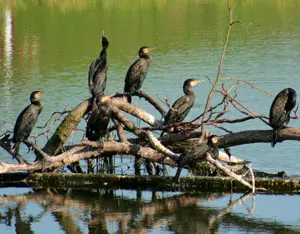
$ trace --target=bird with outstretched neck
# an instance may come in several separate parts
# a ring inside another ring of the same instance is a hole
[[[183,91],[185,95],[176,100],[172,106],[169,110],[164,119],[164,125],[165,125],[182,122],[185,118],[193,106],[195,101],[195,95],[192,89],[192,87],[199,83],[201,83],[205,81],[203,80],[192,79],[188,79],[184,81],[183,87]],[[164,132],[164,130],[161,135],[162,136]]]
[[[291,88],[286,88],[279,92],[273,101],[270,109],[269,120],[270,125],[274,130],[272,142],[272,147],[275,147],[275,145],[277,141],[279,130],[285,128],[288,124],[289,123],[291,110],[295,107],[296,103],[297,95],[295,90]]]
[[[107,39],[103,34],[102,37],[102,49],[100,54],[98,58],[92,62],[89,69],[88,80],[89,89],[93,97],[97,97],[98,96],[103,95],[106,87],[107,75],[108,66],[107,59],[107,49],[109,45],[109,43]]]
[[[219,137],[215,135],[208,136],[207,143],[202,143],[201,145],[197,145],[197,147],[196,147],[189,145],[185,146],[187,147],[183,147],[183,151],[182,153],[176,162],[177,162],[178,168],[176,174],[174,178],[174,182],[178,182],[181,173],[182,167],[189,165],[192,163],[194,164],[205,161],[206,157],[206,154],[209,153],[212,157],[216,159],[219,155],[219,151],[218,147]]]
[[[111,110],[110,105],[105,102],[111,97],[109,96],[97,96],[99,97],[93,99],[93,101],[91,113],[88,120],[86,130],[86,135],[87,139],[92,141],[96,141],[103,137],[107,134],[107,130],[110,119],[111,114]]]
[[[139,59],[134,62],[129,68],[127,72],[125,80],[124,93],[126,94],[128,102],[131,103],[131,97],[135,92],[140,90],[145,79],[149,68],[151,64],[152,58],[148,53],[151,51],[151,48],[147,46],[144,46],[139,49]]]
[[[28,139],[33,129],[42,110],[43,106],[42,102],[39,100],[42,95],[42,91],[33,91],[30,96],[30,100],[31,104],[26,107],[19,115],[17,118],[14,128],[14,133],[12,141],[15,143],[15,151],[14,155],[16,156],[18,154],[20,145],[23,142]]]

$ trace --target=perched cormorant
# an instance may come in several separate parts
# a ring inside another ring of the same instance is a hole
[[[106,87],[107,73],[108,66],[107,61],[107,49],[109,45],[107,38],[102,35],[102,48],[101,52],[99,56],[96,60],[91,63],[89,70],[88,82],[90,91],[94,98],[95,97],[101,95],[103,95]]]
[[[33,91],[30,96],[30,100],[31,104],[26,107],[19,115],[16,121],[14,128],[13,143],[15,143],[15,155],[17,155],[19,151],[20,144],[26,140],[27,140],[31,133],[33,128],[35,125],[37,121],[37,119],[42,110],[42,104],[39,99],[41,97],[42,93],[41,91]]]
[[[107,128],[110,120],[111,112],[111,110],[110,105],[104,102],[111,97],[107,96],[97,96],[99,97],[93,99],[94,104],[93,102],[91,113],[87,123],[86,136],[88,140],[95,141],[99,140],[101,137],[105,136],[107,132]]]
[[[131,103],[131,96],[137,91],[139,91],[146,77],[149,66],[150,68],[152,57],[147,53],[152,50],[151,49],[151,48],[147,46],[144,46],[139,49],[139,59],[134,62],[130,67],[127,72],[125,80],[124,93],[126,93],[128,102]]]
[[[164,119],[164,125],[172,124],[175,123],[182,122],[185,118],[194,104],[195,99],[195,95],[193,91],[192,92],[192,87],[196,85],[197,83],[201,83],[205,80],[188,79],[184,81],[183,87],[183,91],[185,95],[176,100],[166,115]],[[164,133],[160,134],[163,135],[163,134]]]
[[[219,137],[215,135],[212,135],[208,137],[207,142],[197,146],[188,144],[187,146],[183,148],[183,151],[177,161],[178,167],[174,180],[176,182],[178,182],[182,168],[183,167],[192,163],[194,164],[205,160],[206,158],[206,153],[210,153],[213,158],[218,158],[219,154],[218,144],[219,140]]]
[[[271,106],[270,111],[269,118],[269,122],[271,126],[275,131],[274,131],[272,143],[272,147],[274,147],[277,141],[277,138],[279,130],[285,128],[289,122],[290,118],[290,114],[291,110],[295,107],[297,95],[295,90],[291,88],[286,88],[279,92],[275,98]]]

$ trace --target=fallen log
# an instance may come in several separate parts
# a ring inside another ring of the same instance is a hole
[[[142,176],[120,175],[69,174],[55,173],[38,173],[34,174],[22,173],[11,173],[9,174],[2,174],[0,177],[0,187],[10,187],[14,186],[31,187],[36,189],[49,188],[81,188],[79,189],[94,188],[121,189],[138,189],[161,191],[171,190],[172,191],[181,191],[228,192],[245,192],[249,190],[245,186],[231,178],[227,177],[202,177],[198,176],[192,177],[182,177],[179,183],[173,183],[173,177],[165,176]],[[296,194],[300,193],[300,178],[286,178],[282,179],[278,178],[256,178],[256,187],[263,187],[268,190],[263,193],[274,194]],[[251,183],[250,178],[247,182]],[[261,191],[257,191],[257,193],[261,193]]]

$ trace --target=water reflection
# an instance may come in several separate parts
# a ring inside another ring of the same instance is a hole
[[[13,72],[12,66],[13,52],[13,23],[12,10],[8,9],[6,9],[4,15],[4,38],[3,43],[4,43],[2,56],[3,58],[3,77],[4,75],[3,83],[3,87],[2,91],[4,100],[3,99],[4,104],[3,108],[4,108],[6,112],[11,103],[11,91]]]
[[[170,233],[220,233],[235,232],[296,233],[300,232],[299,224],[287,223],[279,217],[271,219],[255,211],[255,200],[252,195],[237,195],[218,193],[209,194],[199,193],[191,193],[191,194],[167,192],[115,190],[91,190],[87,191],[69,190],[49,190],[29,191],[24,194],[0,197],[0,231],[14,230],[18,233],[59,233],[149,233],[153,232]],[[257,195],[256,200],[263,200],[265,195]],[[281,212],[294,212],[281,210]],[[47,230],[44,230],[45,225],[47,225]],[[293,196],[290,200],[297,197]]]

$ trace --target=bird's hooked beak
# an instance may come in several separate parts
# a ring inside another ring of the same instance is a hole
[[[211,139],[213,141],[211,142],[215,145],[218,144],[219,138],[216,136],[215,136]]]
[[[150,52],[153,48],[148,47],[144,49],[144,53],[146,53]]]
[[[43,94],[43,92],[42,91],[38,91],[34,94],[33,98],[35,99],[39,99]]]
[[[196,84],[205,82],[205,80],[194,80],[191,82],[191,86],[195,86]]]
[[[103,103],[110,99],[110,98],[114,96],[115,95],[103,95],[100,99],[100,103]]]

